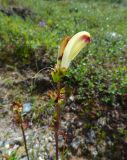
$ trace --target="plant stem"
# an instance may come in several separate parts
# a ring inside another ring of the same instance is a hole
[[[27,142],[24,129],[22,123],[22,117],[21,119],[21,124],[20,124],[22,132],[24,144],[25,145],[25,149],[26,155],[28,160],[30,160],[29,157],[27,145]]]
[[[58,143],[58,131],[55,131],[55,137],[56,149],[56,160],[60,159],[59,158]]]
[[[56,150],[56,160],[59,160],[59,149],[58,138],[58,134],[60,123],[60,107],[59,103],[60,95],[60,86],[61,88],[60,81],[57,85],[57,98],[56,105],[55,110],[56,108],[55,113],[56,111],[55,124],[55,136]]]

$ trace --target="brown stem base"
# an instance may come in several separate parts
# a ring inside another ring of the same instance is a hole
[[[29,157],[28,151],[26,138],[24,130],[22,123],[21,121],[21,128],[24,142],[26,155],[28,160],[30,160]]]
[[[59,154],[58,156],[59,153],[58,148],[58,132],[59,131],[55,130],[55,137],[56,149],[56,160],[60,159],[59,158]]]

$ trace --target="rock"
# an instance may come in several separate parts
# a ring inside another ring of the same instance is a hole
[[[78,148],[82,143],[82,139],[79,135],[78,137],[74,138],[72,141],[71,145],[73,149],[77,150]]]
[[[90,145],[89,144],[88,149],[91,153],[91,155],[95,158],[96,157],[98,153],[95,147],[96,146]]]
[[[73,102],[75,99],[75,98],[72,94],[69,98],[69,100]]]
[[[4,147],[4,141],[0,141],[0,147]]]
[[[68,123],[64,121],[61,121],[61,128],[65,130],[67,130],[68,126]]]
[[[98,125],[102,126],[106,125],[106,117],[103,117],[99,118],[97,122],[98,124]]]
[[[91,129],[87,134],[87,137],[85,141],[88,143],[95,143],[96,138],[95,131]]]
[[[65,141],[63,137],[64,136],[59,136],[59,148],[61,148],[65,147]]]
[[[106,151],[106,142],[104,141],[98,144],[100,145],[97,145],[97,148],[98,152],[102,154],[103,153]]]
[[[26,113],[30,112],[32,108],[32,104],[29,102],[25,103],[23,105],[23,112]]]
[[[69,107],[71,110],[72,111],[77,111],[78,107],[74,102],[72,103],[71,103]]]
[[[80,126],[81,128],[83,126],[83,122],[79,121],[77,123],[77,128],[78,126],[81,130]]]
[[[22,157],[24,158],[20,158],[20,160],[28,160],[27,156]]]
[[[0,104],[3,104],[4,100],[4,99],[0,97]],[[1,78],[0,81],[0,87],[2,83],[1,82]],[[1,109],[1,105],[0,107]]]
[[[1,156],[2,152],[0,149],[0,154]]]
[[[107,139],[107,143],[109,146],[113,146],[113,142],[109,139],[108,141]]]
[[[3,105],[1,109],[0,107],[0,118],[2,118],[6,116],[7,116],[8,112],[9,114],[9,109]]]
[[[5,142],[5,145],[4,145],[7,150],[8,148],[9,150],[10,146],[9,142]]]

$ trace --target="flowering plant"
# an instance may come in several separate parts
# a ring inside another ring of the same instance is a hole
[[[57,63],[55,67],[53,72],[51,73],[53,80],[53,81],[57,83],[57,90],[56,88],[55,92],[51,92],[50,95],[51,99],[53,99],[55,103],[55,110],[53,122],[54,122],[54,129],[55,133],[56,151],[56,160],[58,160],[59,155],[58,152],[58,139],[60,123],[60,115],[61,105],[64,100],[64,96],[63,95],[65,91],[64,88],[61,88],[61,82],[62,78],[66,75],[66,71],[67,71],[71,63],[71,62],[85,46],[91,41],[91,37],[89,33],[85,31],[80,31],[82,32],[79,32],[72,37],[65,37],[62,42],[61,41],[60,47],[58,51]]]

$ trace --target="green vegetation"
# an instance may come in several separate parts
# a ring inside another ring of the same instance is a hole
[[[115,101],[114,95],[123,95],[126,93],[127,85],[127,69],[126,65],[127,53],[126,47],[127,39],[127,28],[126,30],[127,22],[126,20],[127,16],[127,9],[122,4],[120,5],[112,3],[104,2],[91,3],[91,1],[87,2],[59,1],[57,2],[57,6],[55,1],[40,1],[29,0],[27,1],[22,1],[22,5],[20,1],[14,1],[11,6],[20,6],[25,7],[30,9],[33,14],[30,18],[29,14],[24,21],[21,16],[14,14],[14,16],[9,16],[9,17],[4,14],[0,13],[0,47],[2,55],[0,59],[14,62],[18,60],[23,63],[29,63],[31,59],[30,57],[34,55],[36,58],[36,50],[40,47],[45,46],[45,52],[51,51],[49,57],[50,61],[49,64],[55,64],[55,60],[54,57],[56,57],[57,49],[59,43],[62,38],[67,35],[72,35],[78,31],[85,30],[91,33],[92,37],[92,42],[87,51],[83,51],[81,55],[78,60],[76,60],[79,65],[75,70],[70,70],[69,75],[70,78],[69,83],[79,83],[80,85],[79,91],[78,91],[80,99],[84,98],[84,94],[88,94],[88,98],[91,94],[100,97],[100,93],[102,96],[102,101],[107,102]],[[15,61],[8,59],[8,55],[14,57]],[[4,4],[4,8],[8,9],[10,7]],[[39,25],[40,21],[44,23],[43,26]]]

